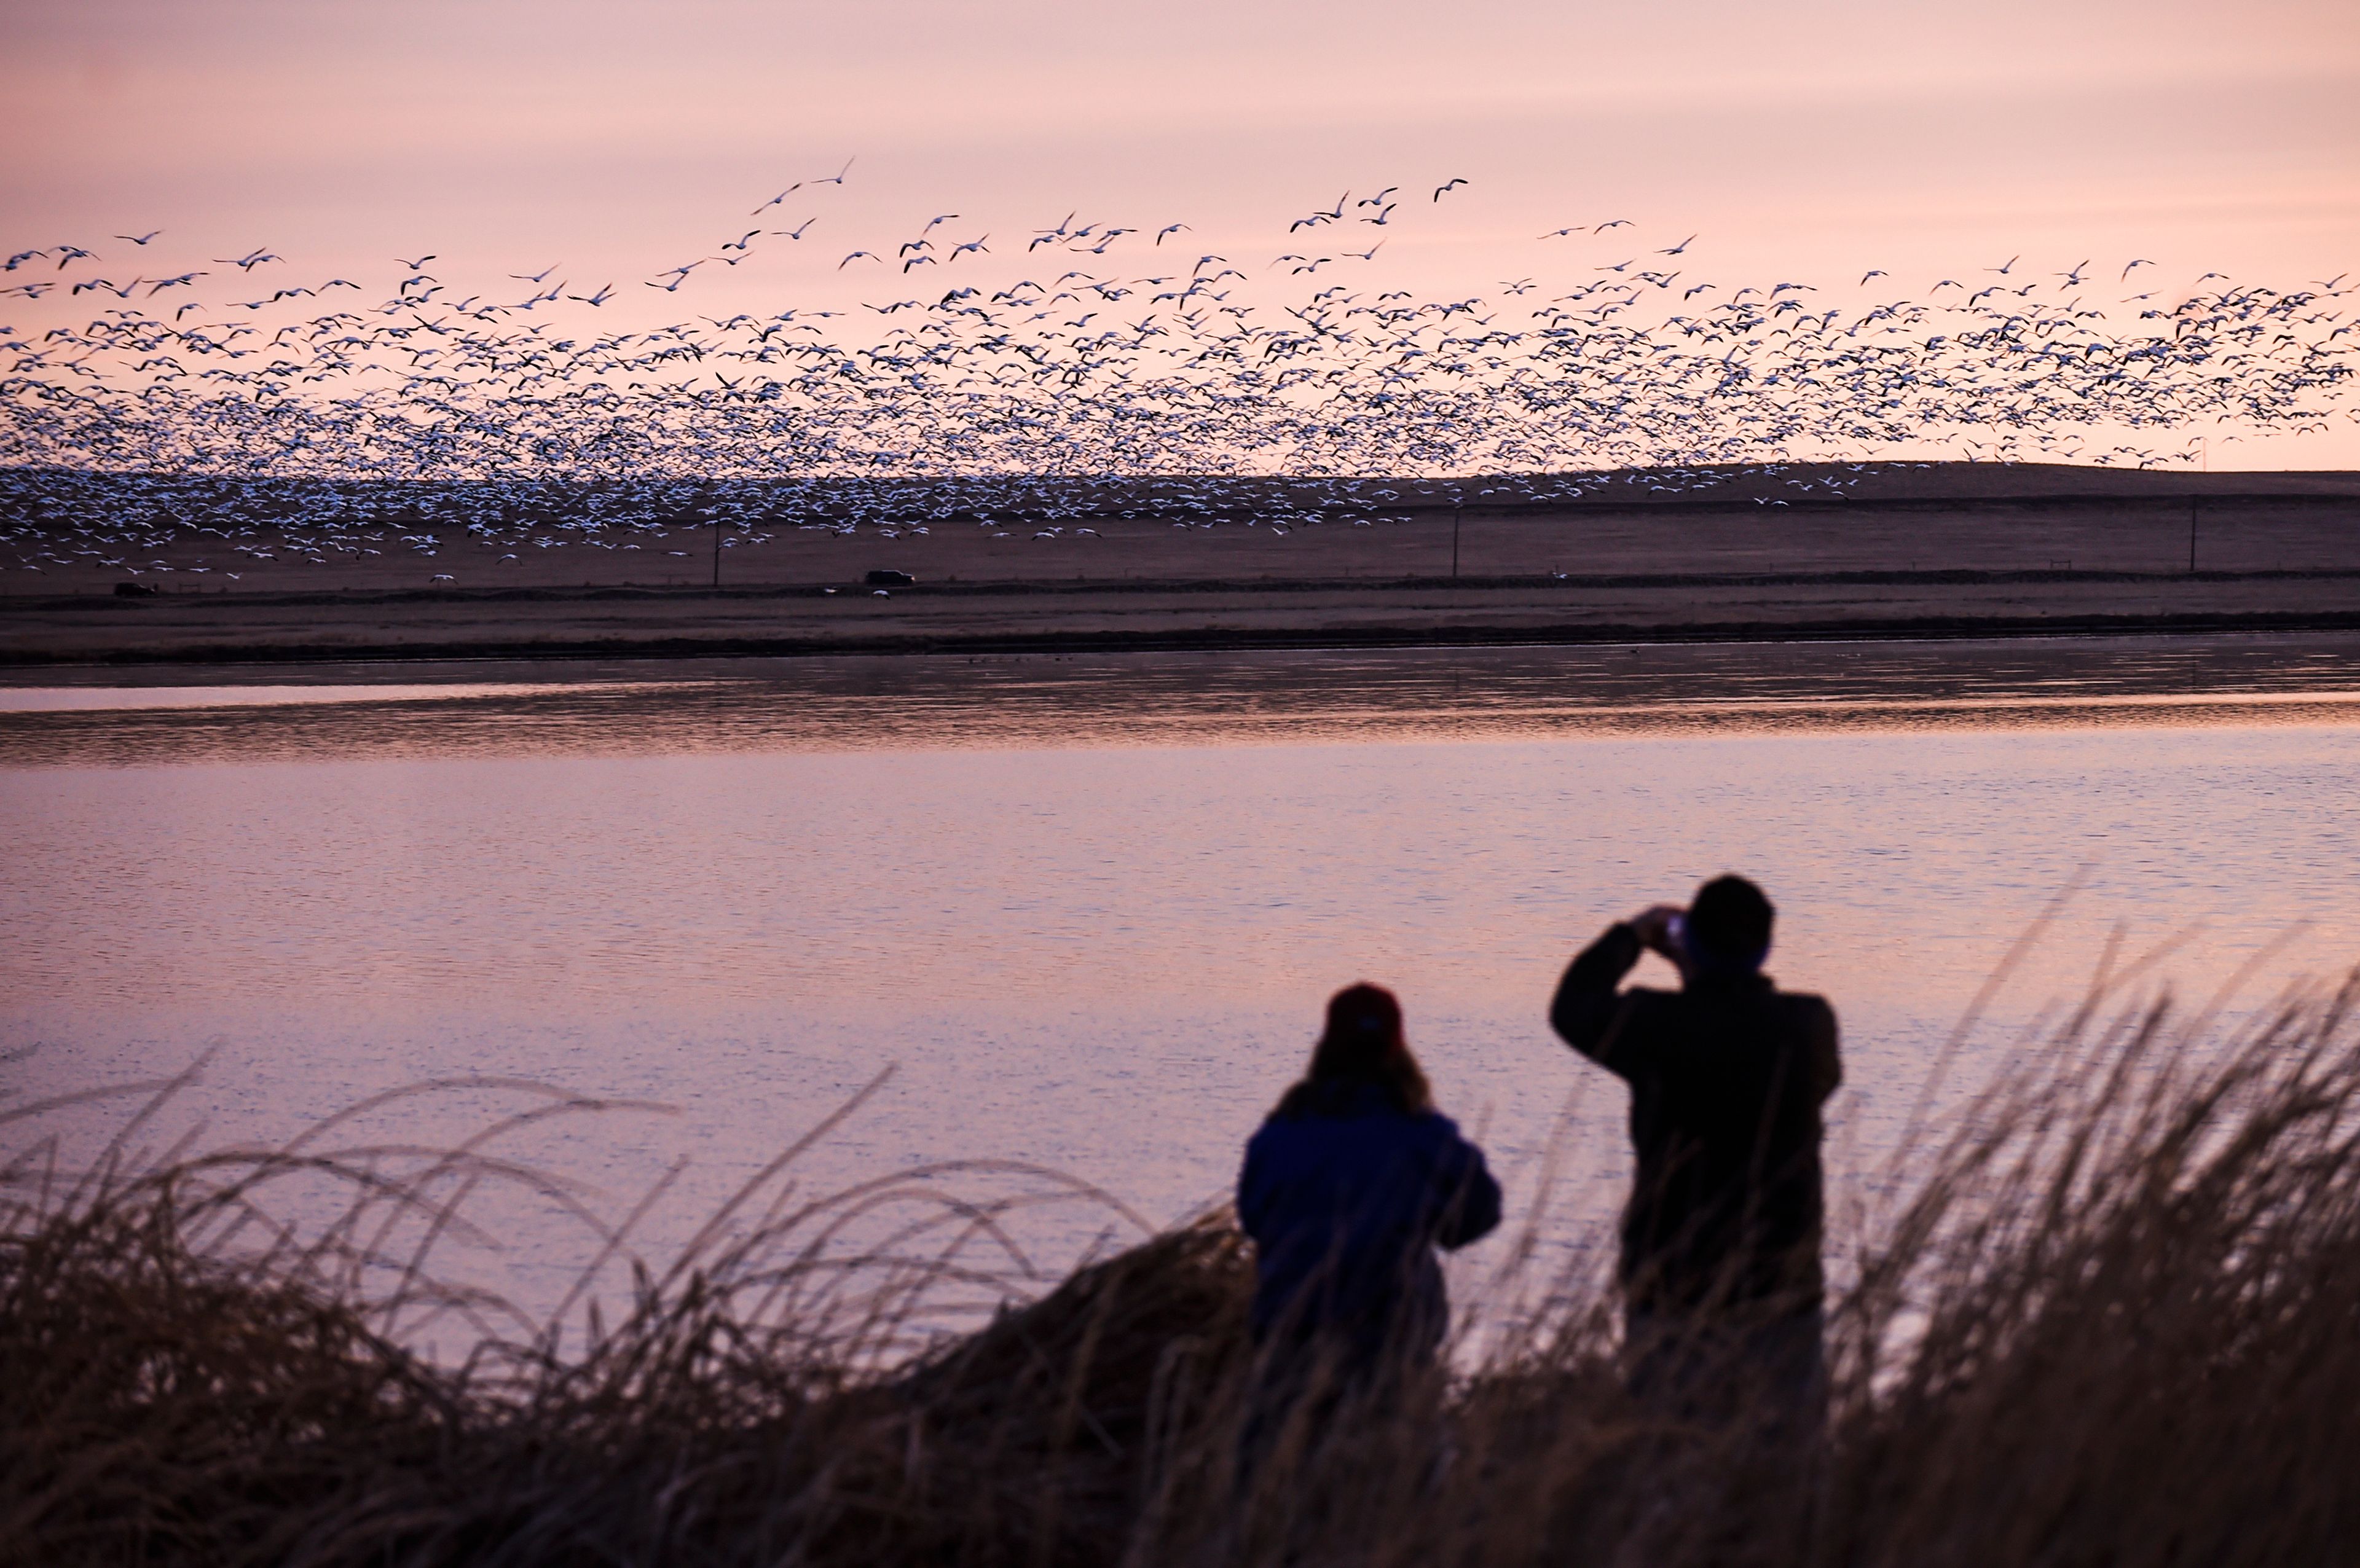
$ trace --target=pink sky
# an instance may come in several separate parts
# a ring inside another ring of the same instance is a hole
[[[457,294],[554,264],[582,289],[617,283],[612,327],[767,305],[832,303],[893,286],[835,266],[851,249],[890,247],[940,212],[1017,267],[1024,236],[1066,214],[1153,230],[1185,221],[1193,255],[1237,246],[1260,265],[1285,248],[1285,223],[1338,194],[1403,185],[1407,204],[1368,281],[1445,294],[1487,291],[1513,278],[1593,277],[1592,266],[1698,234],[1685,264],[1731,284],[1809,279],[1842,299],[1869,267],[1891,298],[2023,254],[2027,270],[2059,273],[2087,258],[2104,280],[2135,256],[2157,262],[2121,290],[2184,288],[2207,269],[2285,289],[2360,266],[2360,10],[2348,0],[2270,0],[2233,8],[2189,4],[1663,4],[1606,11],[1520,0],[1149,5],[868,0],[861,4],[332,3],[16,0],[0,16],[11,75],[0,204],[11,249],[65,241],[131,255],[112,234],[165,229],[138,265],[186,267],[264,245],[288,257],[289,277],[393,278],[391,258],[432,251]],[[675,297],[640,285],[743,232],[757,201],[858,156],[850,179],[766,214],[778,229],[817,219],[800,242],[768,236],[743,267],[707,267]],[[2360,467],[2360,425],[2216,450],[2214,466]],[[1611,238],[1541,242],[1546,229],[1629,217]],[[1470,183],[1437,204],[1426,192],[1454,176]]]

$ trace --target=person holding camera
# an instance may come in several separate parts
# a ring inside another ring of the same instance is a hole
[[[1627,1083],[1636,1174],[1621,1225],[1620,1264],[1630,1386],[1637,1396],[1679,1420],[1739,1419],[1754,1410],[1788,1436],[1814,1441],[1825,1416],[1825,1382],[1821,1340],[1822,1105],[1841,1082],[1836,1015],[1821,996],[1780,991],[1764,972],[1775,910],[1758,887],[1740,876],[1724,876],[1702,885],[1687,910],[1663,904],[1612,926],[1569,964],[1550,1007],[1550,1024],[1569,1046]],[[1645,952],[1665,957],[1681,975],[1679,990],[1622,986]]]

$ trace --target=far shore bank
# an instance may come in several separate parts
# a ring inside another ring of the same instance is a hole
[[[2177,475],[1948,465],[1866,480],[1839,499],[1791,478],[1759,495],[1543,505],[1426,505],[1383,523],[1174,522],[1140,502],[1037,527],[1008,519],[734,534],[691,523],[603,538],[527,518],[508,533],[417,534],[388,527],[334,538],[259,526],[248,538],[191,531],[106,550],[35,532],[16,539],[29,565],[0,572],[0,666],[431,659],[640,658],[1414,647],[2320,631],[2360,628],[2360,478],[2340,474]]]
[[[773,658],[1542,646],[2272,634],[2360,630],[2360,571],[2158,575],[2118,572],[1945,572],[1368,584],[1311,583],[899,587],[881,598],[860,589],[521,591],[22,600],[0,609],[0,669],[397,660]]]

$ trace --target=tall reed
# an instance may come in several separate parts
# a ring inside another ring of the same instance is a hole
[[[1957,1114],[1836,1258],[1829,1434],[1812,1453],[1765,1442],[1751,1421],[1682,1426],[1624,1397],[1609,1297],[1582,1277],[1563,1281],[1449,1380],[1296,1423],[1247,1472],[1235,1462],[1253,1372],[1243,1324],[1251,1258],[1222,1214],[1152,1237],[955,1336],[924,1334],[946,1308],[1005,1294],[1014,1251],[1004,1204],[961,1200],[958,1171],[921,1171],[806,1203],[766,1171],[666,1270],[645,1269],[611,1323],[577,1298],[573,1334],[518,1323],[495,1298],[433,1275],[439,1240],[464,1225],[462,1195],[486,1181],[544,1180],[485,1152],[296,1147],[246,1154],[110,1156],[70,1181],[38,1143],[11,1160],[0,1223],[0,1562],[49,1563],[1163,1563],[2131,1564],[2360,1562],[2360,1036],[2352,1026],[2355,983],[2292,994],[2234,1030],[2180,1019],[2162,1003],[2070,1018]],[[268,1218],[273,1182],[345,1182],[346,1221],[300,1235]],[[431,1319],[474,1336],[464,1358],[430,1360],[405,1347]],[[607,1230],[603,1256],[628,1256],[628,1224]],[[1041,1198],[1078,1191],[1037,1172]]]

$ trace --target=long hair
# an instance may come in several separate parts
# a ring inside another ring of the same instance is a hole
[[[1395,1109],[1409,1115],[1432,1110],[1430,1084],[1406,1042],[1400,1003],[1390,990],[1364,982],[1340,990],[1328,1003],[1325,1030],[1317,1044],[1305,1077],[1288,1089],[1273,1113],[1284,1117],[1340,1114],[1360,1096],[1353,1091],[1371,1085],[1381,1090]]]

